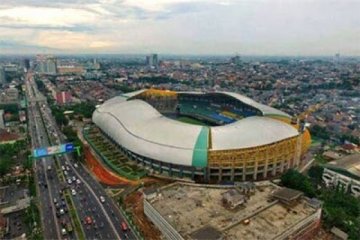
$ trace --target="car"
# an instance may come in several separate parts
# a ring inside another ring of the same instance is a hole
[[[66,177],[68,174],[68,173],[65,169],[64,174]]]
[[[92,218],[89,216],[85,217],[85,221],[84,219],[85,224],[90,225],[93,223]]]
[[[66,166],[66,170],[69,171],[70,171],[70,167],[68,166]]]
[[[61,168],[64,172],[66,170],[64,165],[62,165]]]
[[[76,195],[76,190],[74,189],[71,190],[72,195]]]
[[[74,167],[77,168],[78,168],[78,164],[76,163],[74,163]]]
[[[55,198],[54,197],[53,201],[56,205],[57,202],[57,199]]]
[[[105,198],[102,196],[99,197],[101,203],[105,203]]]
[[[61,203],[64,208],[66,206],[66,202],[63,200]]]
[[[65,214],[64,208],[63,210],[62,207],[59,211],[59,212],[61,215]]]
[[[121,223],[121,228],[123,231],[127,231],[128,229],[128,228],[127,224],[123,221]]]
[[[67,181],[68,184],[71,184],[72,182],[71,178],[68,178]]]
[[[81,184],[81,183],[80,179],[77,179],[76,182],[77,184]]]
[[[66,229],[64,228],[61,229],[61,234],[64,235],[68,234],[67,233]]]
[[[72,232],[73,231],[73,227],[72,227],[71,223],[67,223],[66,226],[68,232]]]
[[[55,206],[56,209],[59,209],[60,208],[60,204],[58,203],[56,203]]]
[[[74,181],[76,181],[76,177],[74,176],[72,177],[72,181],[76,182]]]
[[[61,222],[62,227],[63,226],[66,226],[66,220],[64,218]]]

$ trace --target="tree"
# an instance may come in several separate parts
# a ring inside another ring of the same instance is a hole
[[[324,171],[323,167],[319,166],[320,165],[317,165],[313,166],[309,169],[308,174],[311,179],[314,180],[314,181],[317,185],[321,183],[322,182],[322,178],[323,172]]]
[[[303,175],[299,172],[298,171],[293,169],[289,169],[288,171],[281,176],[281,183],[286,187],[298,190],[304,192],[305,195],[309,197],[314,197],[315,195],[315,189],[311,182],[309,178]]]
[[[11,159],[7,157],[1,157],[0,160],[0,175],[1,177],[8,173],[11,167]]]
[[[349,194],[340,191],[326,190],[322,192],[321,199],[325,203],[323,204],[324,218],[324,224],[328,227],[336,226],[346,231],[349,235],[349,239],[360,239],[360,200],[356,198]]]

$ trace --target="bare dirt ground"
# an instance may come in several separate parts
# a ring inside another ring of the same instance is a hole
[[[131,194],[125,199],[125,203],[127,207],[131,207],[135,223],[139,228],[143,235],[145,239],[158,240],[162,239],[161,238],[161,232],[152,224],[150,220],[148,220],[144,213],[143,208],[143,196],[141,192],[135,192]]]

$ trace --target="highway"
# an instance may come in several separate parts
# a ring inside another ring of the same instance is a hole
[[[72,191],[74,189],[76,193],[71,196],[78,214],[82,223],[86,239],[137,239],[131,230],[124,232],[121,228],[121,223],[126,221],[111,198],[107,197],[106,193],[102,186],[99,184],[82,164],[75,164],[74,160],[71,155],[55,156],[58,162],[60,167],[64,169],[62,174],[66,174],[66,182],[71,179],[71,183],[62,183],[56,174],[50,173],[55,170],[46,171],[49,165],[51,169],[55,169],[54,157],[52,157],[41,160],[41,164],[36,169],[38,173],[39,179],[43,186],[45,181],[48,188],[42,187],[41,195],[42,211],[44,222],[44,235],[45,239],[61,238],[61,223],[63,217],[57,218],[54,207],[47,209],[43,206],[53,206],[51,201],[55,198],[60,199],[60,190],[65,187]],[[32,138],[39,141],[32,144],[36,147],[53,145],[66,142],[65,137],[58,127],[52,115],[49,107],[46,101],[41,101],[40,106],[33,103],[29,103],[29,112],[35,113],[32,121]],[[33,78],[29,78],[27,82],[27,87],[29,90],[29,99],[44,98],[38,90]],[[86,224],[84,220],[89,216],[92,220],[92,224]],[[106,201],[102,203],[99,198],[102,195]],[[74,236],[70,235],[66,238],[73,238]],[[47,188],[48,192],[44,192]],[[50,138],[48,139],[48,133]]]
[[[41,217],[43,228],[43,235],[45,239],[60,239],[64,236],[61,232],[62,228],[60,223],[65,222],[70,223],[71,221],[69,217],[66,213],[67,206],[66,203],[61,206],[65,213],[60,214],[60,207],[56,208],[54,204],[54,198],[60,202],[61,197],[59,191],[59,180],[56,173],[54,175],[54,159],[50,157],[34,160],[35,174],[35,178],[38,184],[38,189],[40,204]],[[32,142],[33,149],[42,146],[50,146],[42,122],[40,112],[35,100],[35,95],[29,83],[26,83],[27,89],[27,96],[29,100],[28,112],[29,122],[29,126]],[[66,237],[71,239],[75,238],[73,233],[67,233]],[[47,170],[50,166],[51,170]]]

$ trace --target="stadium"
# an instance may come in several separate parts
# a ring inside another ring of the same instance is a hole
[[[200,182],[249,181],[268,179],[277,176],[288,169],[298,167],[302,157],[309,147],[311,140],[308,130],[284,112],[262,104],[240,94],[229,92],[179,92],[164,90],[146,89],[117,96],[97,107],[92,116],[93,123],[132,161],[147,168],[156,173],[163,174],[179,178],[185,177]]]

